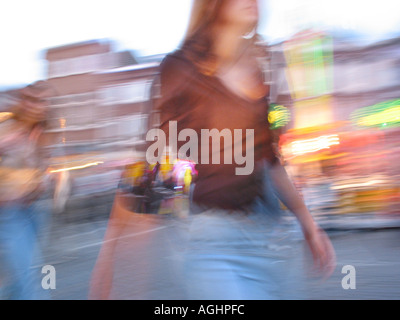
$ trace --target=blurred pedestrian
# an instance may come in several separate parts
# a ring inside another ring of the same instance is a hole
[[[52,92],[50,87],[45,81],[39,81],[20,90],[16,90],[11,94],[7,104],[0,107],[0,111],[3,116],[0,125],[0,187],[1,191],[0,196],[0,295],[1,299],[20,300],[43,299],[48,297],[42,288],[39,276],[41,271],[33,268],[34,264],[40,262],[39,236],[48,213],[46,203],[40,200],[46,199],[49,183],[48,177],[46,173],[48,161],[43,149],[44,140],[43,135],[45,127],[47,110],[47,98]]]
[[[285,243],[279,240],[289,235],[279,234],[279,228],[272,218],[279,209],[273,201],[269,202],[271,215],[265,212],[257,213],[253,204],[267,193],[276,192],[283,203],[297,218],[301,226],[305,239],[319,269],[326,277],[331,274],[335,266],[334,250],[327,235],[317,225],[294,187],[274,150],[272,135],[267,125],[268,101],[270,86],[266,83],[263,67],[269,55],[257,32],[259,17],[259,3],[255,0],[195,0],[187,34],[180,49],[168,55],[161,64],[160,76],[161,94],[155,105],[161,115],[161,128],[167,133],[169,121],[178,121],[178,131],[188,128],[193,129],[200,135],[201,129],[236,130],[254,129],[254,149],[255,167],[250,175],[235,175],[235,164],[207,164],[199,163],[196,167],[198,174],[193,193],[193,219],[190,226],[188,250],[185,260],[185,279],[188,285],[188,298],[197,299],[269,299],[289,297],[280,293],[284,279],[290,277],[281,264],[283,248]],[[235,148],[231,145],[220,144],[220,155]],[[247,149],[243,137],[243,147],[240,151]],[[267,176],[268,181],[261,181]]]
[[[159,76],[155,82],[153,103],[155,110],[160,116],[160,128],[166,135],[168,142],[170,122],[177,122],[177,130],[190,129],[200,137],[203,129],[222,131],[227,129],[234,135],[235,130],[254,130],[254,149],[250,150],[245,136],[230,144],[225,141],[214,151],[209,141],[200,141],[194,146],[198,148],[198,159],[212,159],[215,154],[221,155],[221,160],[228,151],[237,159],[245,152],[254,152],[254,171],[241,175],[236,174],[237,164],[226,162],[219,164],[197,161],[195,183],[191,191],[191,215],[186,220],[181,243],[185,246],[181,271],[186,287],[185,298],[209,300],[256,299],[284,299],[292,297],[286,293],[294,290],[295,280],[290,273],[293,269],[301,269],[302,265],[285,264],[294,252],[290,250],[289,234],[285,233],[275,192],[286,207],[297,217],[307,244],[313,255],[315,264],[326,278],[335,269],[335,252],[328,237],[315,222],[290,180],[275,151],[268,123],[268,110],[270,87],[263,70],[269,58],[269,52],[257,32],[259,14],[258,2],[254,0],[195,0],[187,33],[179,49],[167,55],[161,64]],[[113,269],[118,239],[134,215],[130,210],[129,196],[120,190],[117,194],[105,239],[92,278],[90,297],[94,299],[108,299],[113,289]],[[178,140],[178,150],[185,143]],[[148,278],[150,272],[147,268],[144,272]],[[291,288],[284,290],[289,281]],[[206,143],[209,149],[203,148]]]

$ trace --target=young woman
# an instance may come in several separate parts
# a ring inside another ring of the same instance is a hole
[[[199,139],[195,146],[198,152],[197,174],[191,197],[192,209],[181,238],[185,246],[179,277],[183,277],[186,288],[184,297],[188,299],[280,299],[291,298],[286,293],[294,290],[294,281],[288,290],[282,290],[289,281],[293,281],[287,258],[295,256],[293,250],[289,250],[288,234],[279,219],[279,209],[271,193],[276,192],[280,199],[299,221],[307,244],[313,255],[315,264],[325,276],[329,276],[335,268],[335,256],[333,248],[327,236],[317,225],[301,199],[275,154],[267,119],[269,86],[265,81],[261,64],[269,55],[264,46],[259,45],[259,37],[256,32],[259,18],[258,3],[254,0],[195,0],[187,34],[180,48],[166,57],[161,64],[159,76],[154,87],[160,89],[153,100],[155,109],[160,116],[160,129],[164,131],[168,142],[170,123],[177,124],[177,133],[189,128]],[[116,256],[117,239],[132,217],[129,213],[119,191],[114,204],[113,214],[106,237],[106,241],[93,274],[90,298],[96,299],[109,298],[112,286],[112,261]],[[151,218],[140,217],[142,223],[149,222],[149,230],[157,229]],[[210,139],[201,139],[203,130],[211,130]],[[232,138],[216,143],[221,132]],[[216,155],[220,155],[220,164],[214,161]],[[179,141],[177,151],[186,142]],[[243,162],[243,153],[250,156],[245,158],[248,163]],[[266,203],[266,207],[260,209],[259,203]],[[185,155],[192,159],[194,155],[189,152]],[[246,170],[238,173],[244,164]],[[299,271],[300,265],[291,265]],[[259,201],[267,198],[273,201]]]
[[[185,258],[186,280],[189,288],[187,297],[195,299],[279,298],[277,288],[282,287],[283,269],[277,262],[282,260],[281,252],[270,249],[279,243],[278,239],[285,235],[276,235],[277,225],[271,217],[275,216],[273,211],[279,210],[271,201],[270,215],[256,212],[255,204],[259,198],[272,191],[262,187],[269,184],[274,187],[280,199],[293,214],[297,217],[316,264],[325,275],[331,274],[335,266],[334,250],[327,236],[317,225],[288,177],[287,173],[275,154],[267,120],[268,100],[270,88],[265,81],[261,63],[268,58],[268,53],[260,43],[256,30],[259,18],[259,9],[257,0],[195,0],[188,31],[181,48],[167,56],[162,63],[160,73],[160,97],[156,101],[156,107],[160,114],[162,130],[168,134],[169,122],[177,121],[178,131],[188,128],[195,130],[199,138],[203,129],[217,129],[219,133],[228,128],[234,138],[236,129],[243,133],[238,150],[236,140],[230,144],[221,143],[218,151],[222,164],[212,164],[213,151],[211,145],[207,155],[201,154],[198,159],[209,156],[209,164],[200,162],[196,167],[198,174],[193,193],[193,214],[189,234],[188,252]],[[236,163],[223,163],[224,155],[233,151],[233,158],[253,146],[254,169],[250,174],[238,175]],[[249,129],[254,130],[254,143],[251,147],[245,133]],[[202,149],[210,141],[199,141],[198,150]],[[262,177],[269,180],[263,184]]]

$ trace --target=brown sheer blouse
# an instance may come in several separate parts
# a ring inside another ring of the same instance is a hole
[[[262,171],[261,166],[264,159],[273,164],[277,159],[272,146],[272,140],[268,120],[268,96],[255,100],[248,100],[231,91],[216,76],[209,76],[201,73],[191,61],[186,58],[182,50],[178,50],[166,56],[161,64],[160,71],[160,95],[155,101],[155,106],[160,115],[160,122],[161,128],[166,133],[168,144],[169,121],[177,121],[178,133],[182,130],[188,128],[196,131],[198,138],[198,161],[196,167],[198,172],[193,195],[193,202],[206,207],[215,207],[234,210],[247,208],[262,191]],[[241,129],[242,135],[242,155],[246,156],[246,129],[254,129],[254,170],[249,175],[237,175],[235,169],[244,166],[236,163],[234,153],[241,151],[233,145],[226,147],[223,138],[220,142],[220,164],[212,164],[212,147],[210,141],[201,141],[201,129],[216,129],[220,132],[224,129],[229,129],[232,134],[232,141],[234,141],[234,130]],[[201,143],[209,143],[209,164],[202,163]],[[224,163],[224,153],[232,151],[232,164]],[[186,142],[178,142],[178,149]]]

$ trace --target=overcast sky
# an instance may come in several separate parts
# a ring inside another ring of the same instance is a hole
[[[179,43],[185,31],[191,6],[191,0],[20,0],[0,0],[0,32],[2,44],[0,55],[0,87],[5,87],[29,83],[44,77],[43,51],[47,48],[87,40],[109,38],[116,40],[119,49],[136,49],[144,55],[169,52],[174,49]],[[362,33],[366,39],[373,41],[387,37],[389,32],[400,31],[400,6],[397,0],[333,0],[260,0],[263,20],[259,31],[270,41],[278,41],[288,37],[297,31],[300,26],[317,25],[333,26]]]

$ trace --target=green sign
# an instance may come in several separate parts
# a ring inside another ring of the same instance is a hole
[[[384,102],[371,106],[359,109],[352,113],[351,119],[356,126],[363,127],[370,127],[387,128],[396,127],[400,125],[400,99],[396,99],[398,100],[393,100]]]
[[[285,126],[290,120],[290,111],[285,107],[281,105],[273,104],[271,104],[269,111],[268,120],[270,124],[271,129],[276,129]]]

